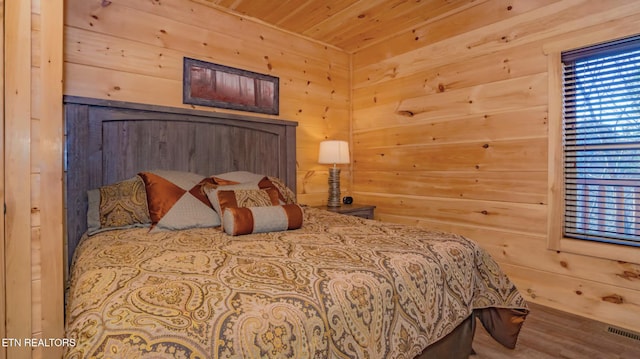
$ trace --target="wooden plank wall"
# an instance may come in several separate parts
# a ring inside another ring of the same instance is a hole
[[[5,200],[7,209],[5,217],[5,266],[4,271],[6,278],[6,338],[29,338],[32,334],[31,317],[32,288],[31,255],[31,222],[30,149],[29,145],[31,138],[31,68],[29,60],[31,56],[31,3],[26,1],[11,1],[4,4],[5,17],[5,72],[4,85],[5,121],[4,125],[6,133],[4,153],[5,161]],[[31,353],[30,348],[20,347],[7,347],[7,358],[29,358]]]
[[[66,2],[65,55],[65,94],[178,107],[193,107],[182,103],[182,76],[183,56],[279,77],[280,83],[280,118],[300,122],[297,130],[298,194],[300,202],[311,204],[326,202],[327,192],[327,167],[316,163],[319,141],[326,139],[349,140],[350,126],[349,120],[350,110],[349,55],[342,51],[295,36],[279,30],[226,14],[189,0],[161,1],[128,0],[96,1],[71,0]],[[350,174],[347,169],[343,173],[344,184],[349,184]],[[198,106],[202,110],[220,111],[224,110]]]
[[[166,2],[138,0],[87,1],[69,0],[64,3],[64,94],[182,107],[182,56],[187,56],[280,77],[280,118],[298,121],[298,196],[302,203],[319,204],[326,201],[326,167],[316,163],[318,144],[322,139],[353,139],[353,173],[343,169],[343,192],[353,194],[357,201],[375,204],[378,219],[428,226],[462,233],[477,240],[494,255],[531,301],[640,331],[640,269],[638,265],[546,250],[548,72],[543,47],[548,43],[614,27],[640,29],[640,2],[629,0],[478,0],[463,12],[430,21],[421,26],[350,55],[339,50],[185,0]],[[10,133],[5,144],[7,219],[6,237],[7,337],[58,337],[62,323],[59,302],[41,299],[57,289],[62,270],[54,257],[62,240],[59,235],[63,202],[58,191],[62,137],[56,112],[56,48],[63,40],[47,34],[56,29],[62,4],[41,5],[41,0],[4,2],[5,40],[5,68],[5,130]],[[38,349],[31,354],[9,352],[10,358],[51,356]],[[32,58],[30,68],[18,59]]]
[[[63,337],[64,290],[63,277],[62,159],[63,155],[62,79],[63,59],[62,54],[63,0],[48,0],[41,5],[40,0],[1,2],[3,14],[7,14],[2,38],[4,45],[3,82],[3,120],[7,137],[3,136],[3,194],[7,207],[3,231],[4,236],[2,255],[3,277],[6,276],[6,290],[2,292],[3,311],[6,307],[6,315],[3,319],[2,337],[21,341],[26,338],[54,339]],[[19,358],[53,358],[61,356],[61,347],[29,347],[23,341],[21,345],[10,345],[3,349],[0,357]]]
[[[2,156],[0,156],[0,171],[3,175],[0,179],[0,202],[5,204],[4,167],[4,125],[5,121],[4,90],[4,64],[5,60],[4,55],[4,1],[0,0],[0,148],[2,148]],[[4,217],[0,222],[0,338],[6,338],[6,313],[5,262],[5,226]],[[6,348],[0,346],[0,359],[6,359]]]
[[[39,43],[38,57],[34,56],[33,71],[40,74],[34,77],[33,87],[38,89],[39,96],[32,100],[33,129],[38,141],[32,141],[32,177],[40,179],[33,181],[32,186],[38,185],[40,202],[32,206],[32,213],[40,212],[39,221],[39,231],[34,231],[32,240],[39,236],[39,245],[34,247],[38,248],[40,253],[39,260],[34,259],[34,263],[40,263],[40,280],[39,285],[34,286],[34,299],[39,294],[34,303],[40,302],[41,308],[39,315],[34,315],[33,337],[45,338],[64,338],[64,282],[65,250],[63,240],[64,236],[63,175],[64,142],[63,137],[64,126],[62,96],[63,92],[63,44],[64,0],[38,0],[40,4],[34,7],[34,20],[39,16],[39,21],[32,21],[40,24],[40,33],[34,25],[32,43]],[[63,347],[37,347],[32,357],[53,358],[61,356]]]
[[[62,130],[62,66],[64,41],[64,94],[182,107],[182,57],[186,56],[280,77],[280,118],[298,121],[298,195],[301,202],[311,204],[326,203],[327,172],[325,167],[316,163],[319,141],[326,139],[349,139],[349,55],[342,51],[232,16],[226,15],[186,0],[162,2],[112,0],[108,2],[75,0],[67,1],[30,2],[16,1],[5,4],[7,46],[6,79],[6,130],[8,134],[5,152],[7,200],[6,274],[7,282],[7,330],[2,337],[21,338],[59,338],[63,336],[63,245],[62,152],[64,137]],[[10,358],[59,358],[60,348],[22,348],[6,348]],[[349,184],[350,172],[343,171],[344,182]],[[63,14],[65,19],[63,40]],[[219,109],[199,108],[214,111]]]
[[[352,116],[354,197],[376,205],[377,219],[414,224],[461,233],[475,239],[491,252],[529,300],[542,304],[640,332],[640,260],[635,264],[547,250],[548,82],[547,58],[542,50],[548,43],[580,37],[603,30],[622,35],[640,29],[640,1],[520,0],[482,0],[459,13],[436,19],[353,54],[353,111]]]

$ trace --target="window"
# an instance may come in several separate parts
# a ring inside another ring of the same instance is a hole
[[[563,236],[569,238],[626,245],[640,247],[640,36],[638,36],[561,53],[563,69],[563,138],[564,178],[564,213]]]

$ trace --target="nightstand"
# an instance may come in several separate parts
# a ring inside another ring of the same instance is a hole
[[[344,204],[339,207],[318,206],[318,208],[342,214],[348,215],[355,216],[368,219],[374,219],[374,209],[377,207],[372,205],[356,204]]]

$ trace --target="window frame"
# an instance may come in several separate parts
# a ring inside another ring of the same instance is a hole
[[[563,138],[563,65],[561,59],[562,52],[607,42],[634,35],[635,31],[630,33],[627,28],[627,33],[604,32],[584,33],[579,38],[561,40],[547,44],[542,48],[547,56],[548,78],[548,226],[547,248],[552,250],[634,263],[638,263],[640,256],[640,247],[627,246],[616,244],[570,238],[563,236],[564,218],[564,161]],[[617,35],[613,38],[612,33]]]

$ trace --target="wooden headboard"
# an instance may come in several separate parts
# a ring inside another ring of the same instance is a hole
[[[65,201],[68,265],[82,235],[86,230],[87,190],[133,177],[140,171],[158,169],[188,171],[206,176],[226,172],[243,170],[281,178],[292,190],[296,190],[296,122],[223,113],[66,96],[64,100],[66,139],[65,158]]]

